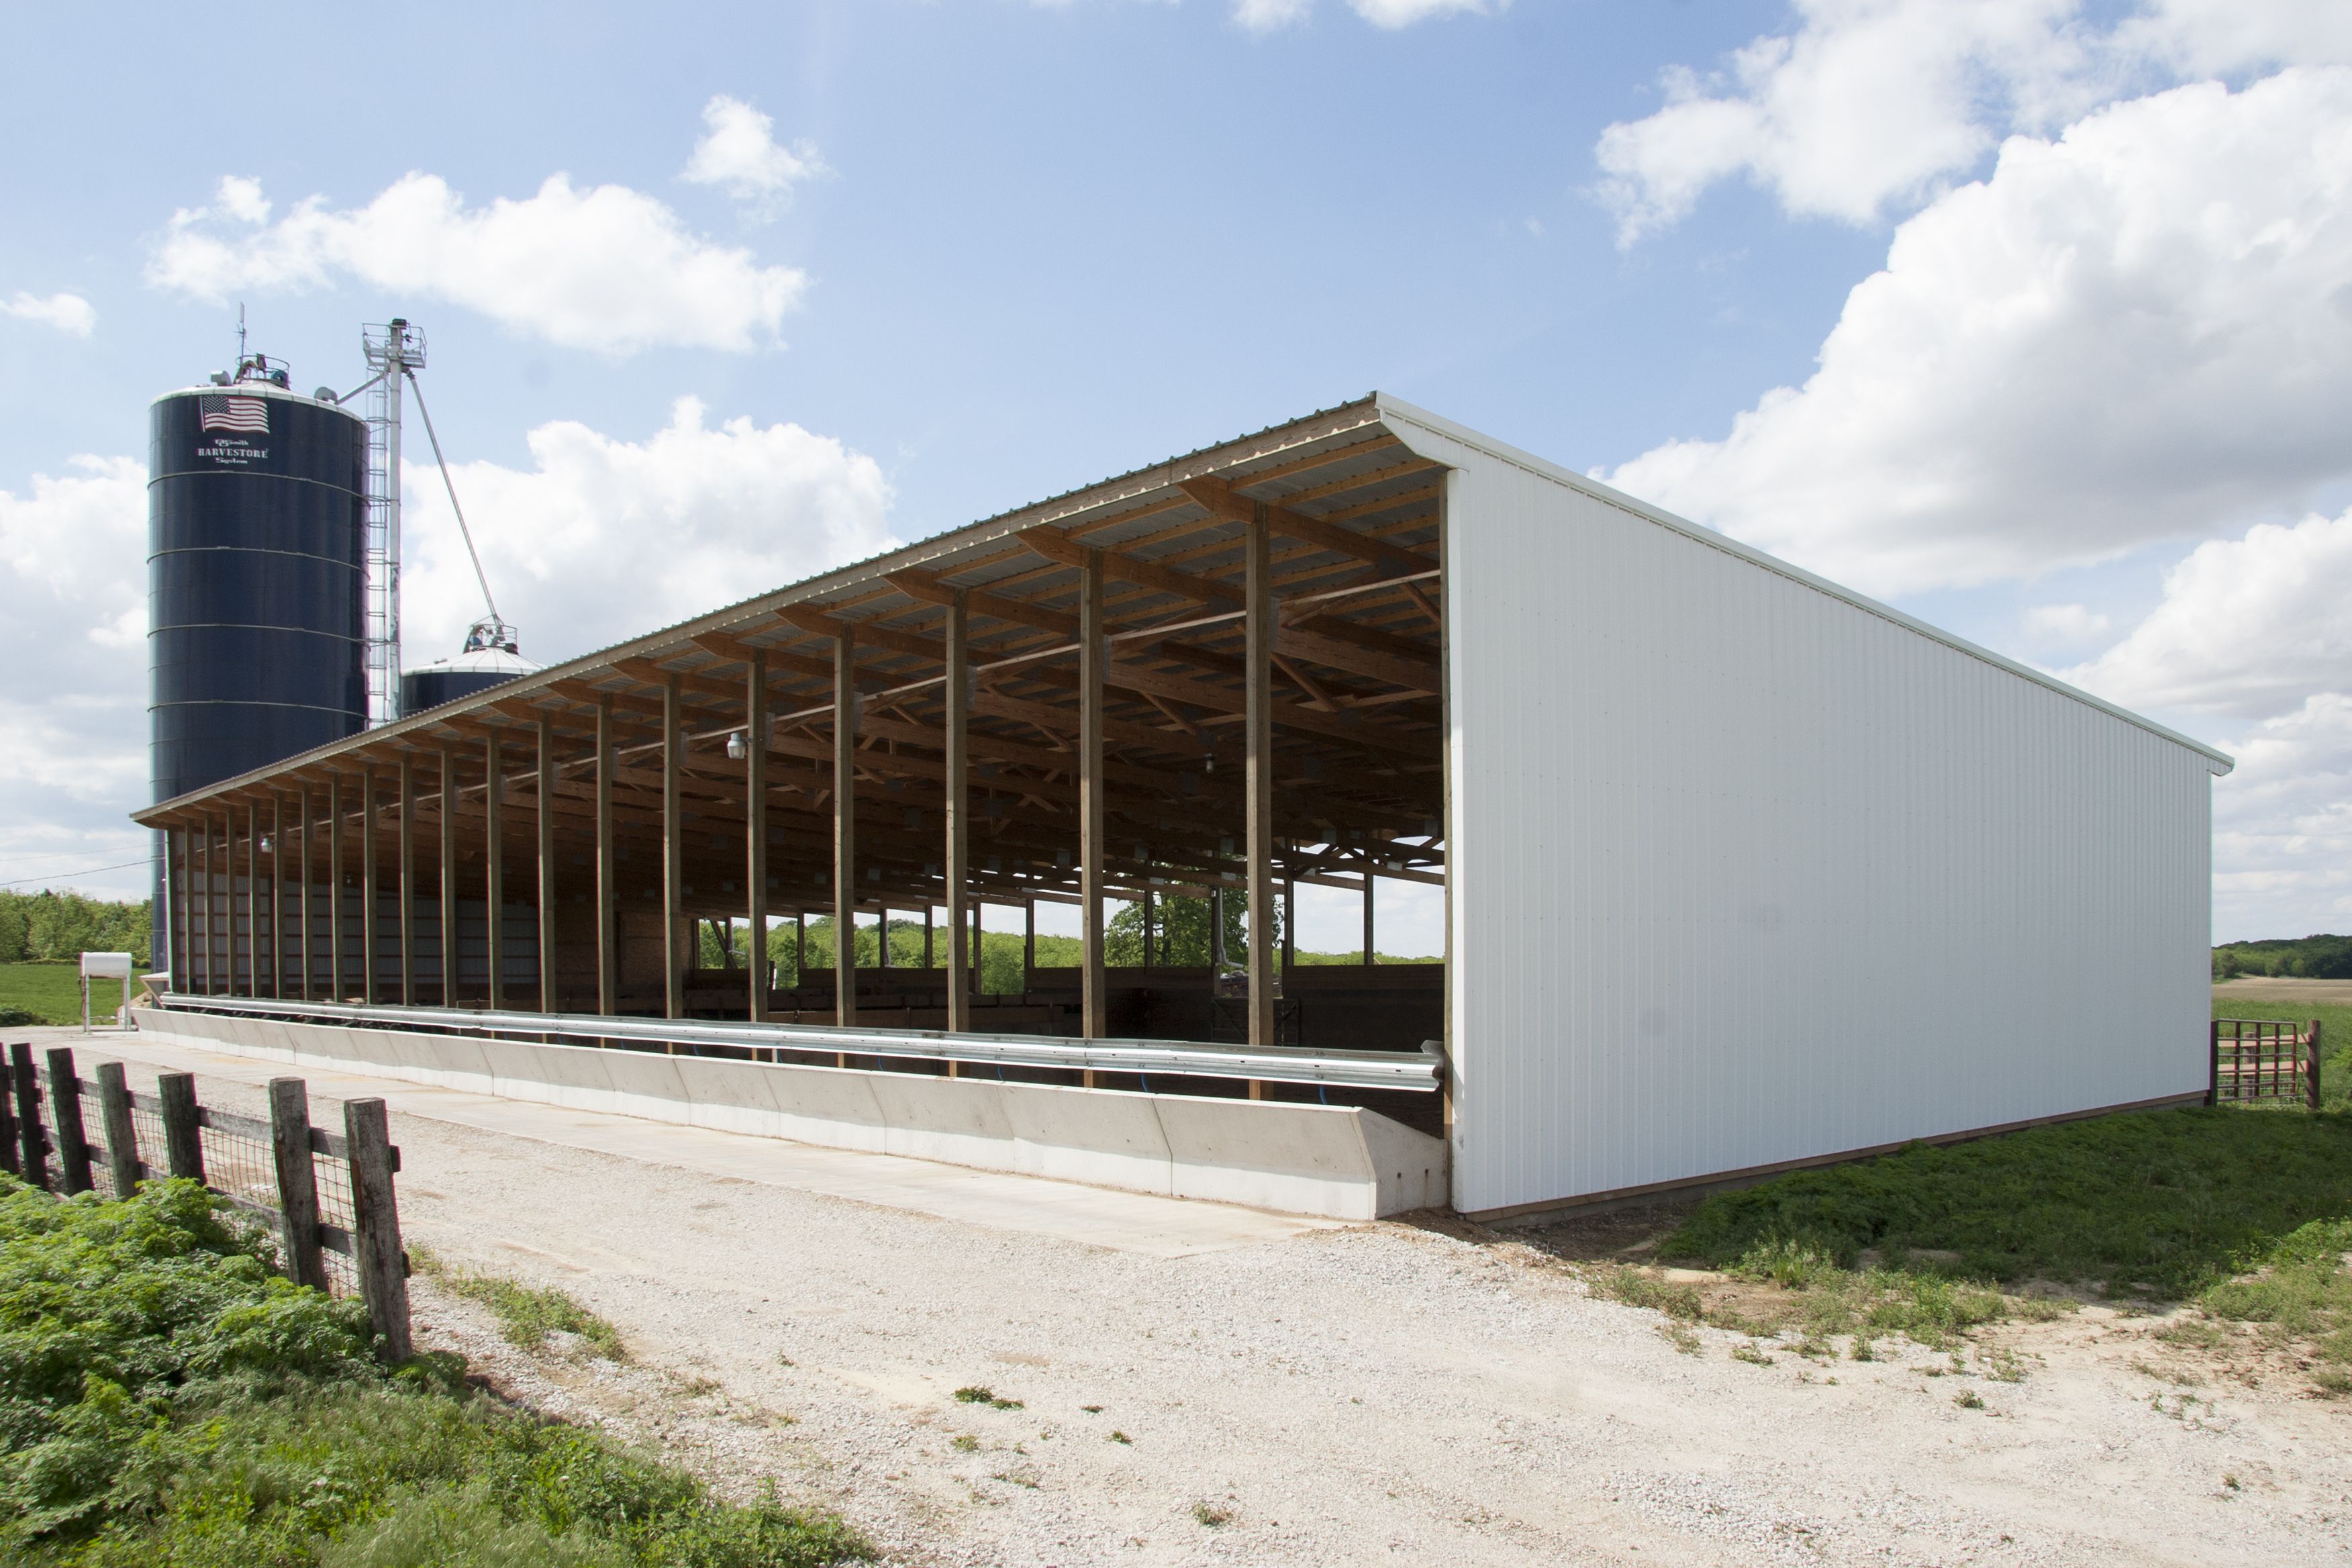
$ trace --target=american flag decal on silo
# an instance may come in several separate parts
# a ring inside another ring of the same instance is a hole
[[[265,435],[268,433],[267,401],[263,398],[206,395],[201,398],[201,427],[205,430],[220,430]]]

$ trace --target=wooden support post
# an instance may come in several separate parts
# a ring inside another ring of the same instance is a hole
[[[263,935],[266,927],[271,931],[270,942],[274,946],[274,923],[268,917],[269,900],[265,892],[262,805],[258,796],[247,801],[248,855],[248,936],[251,994],[258,998],[275,990],[275,962],[273,956],[267,966],[271,973],[265,991],[265,954],[268,952]]]
[[[305,1080],[291,1077],[272,1079],[268,1084],[272,1150],[281,1220],[281,1248],[288,1278],[296,1284],[325,1291],[330,1287],[320,1239],[320,1208]]]
[[[7,1047],[16,1121],[21,1174],[29,1184],[47,1191],[51,1186],[46,1161],[47,1145],[39,1114],[39,1085],[29,1042],[14,1042]]]
[[[300,971],[299,996],[306,1001],[313,997],[315,958],[313,894],[315,877],[313,856],[314,814],[310,786],[306,783],[298,790],[301,841],[299,866],[300,882],[298,896],[298,917],[300,929],[298,943]]]
[[[113,1197],[120,1199],[133,1196],[139,1185],[139,1160],[131,1100],[123,1064],[117,1060],[100,1063],[96,1076],[102,1127]]]
[[[184,851],[184,831],[175,826],[163,828],[165,927],[168,954],[157,956],[167,961],[158,966],[169,969],[171,991],[184,993],[190,989],[190,966],[184,922],[185,912]]]
[[[198,910],[196,919],[201,928],[201,938],[194,944],[199,955],[201,980],[200,994],[214,994],[215,969],[215,963],[213,899],[212,820],[209,812],[200,816],[202,839],[198,852],[198,879],[202,885],[201,899],[193,901]]]
[[[231,996],[238,995],[238,874],[236,850],[236,811],[233,802],[225,806],[222,820],[223,871],[225,910],[225,971],[226,981],[225,994]]]
[[[748,1020],[756,1024],[768,1020],[771,981],[768,955],[768,879],[767,767],[769,739],[766,653],[755,648],[748,663],[746,698],[746,899],[749,938],[747,948]]]
[[[557,776],[553,720],[543,713],[537,723],[537,760],[535,829],[537,872],[536,912],[539,1010],[545,1014],[559,1011],[555,980],[555,933],[557,905],[555,884],[555,824],[554,803]]]
[[[795,978],[794,986],[796,990],[801,986],[806,967],[807,947],[806,911],[803,910],[795,912]]]
[[[330,773],[328,795],[329,825],[329,874],[331,884],[329,902],[329,1000],[340,1003],[347,997],[344,978],[344,810],[341,774]]]
[[[415,921],[415,825],[416,796],[414,752],[404,750],[399,754],[396,784],[398,795],[397,837],[398,872],[395,879],[401,1006],[413,1008],[416,1004]]]
[[[17,1121],[14,1108],[14,1095],[9,1081],[11,1076],[4,1053],[0,1053],[0,1167],[12,1173],[23,1174]]]
[[[257,999],[262,994],[260,984],[260,874],[259,816],[257,803],[248,798],[244,810],[245,828],[244,927],[245,931],[245,994]],[[229,816],[233,839],[237,814],[233,806]]]
[[[878,910],[877,924],[877,954],[878,967],[886,970],[891,967],[890,910],[886,900]]]
[[[1248,974],[1249,1044],[1255,1048],[1270,1048],[1276,1045],[1276,889],[1272,873],[1274,779],[1271,670],[1276,627],[1272,579],[1269,508],[1260,502],[1249,525],[1246,548],[1245,624],[1246,764],[1245,791],[1247,885],[1249,906]],[[1252,1099],[1263,1098],[1263,1084],[1251,1080]]]
[[[1104,574],[1100,549],[1087,549],[1079,581],[1079,872],[1081,908],[1081,1037],[1100,1038],[1108,1035],[1103,873],[1105,817],[1104,784],[1104,685],[1109,654],[1104,615]],[[1095,1073],[1089,1068],[1081,1073],[1083,1085],[1094,1088]]]
[[[56,1129],[59,1173],[63,1190],[68,1195],[91,1191],[93,1185],[89,1147],[83,1117],[80,1085],[71,1047],[57,1047],[45,1052],[52,1121]]]
[[[173,1179],[191,1179],[203,1184],[205,1175],[194,1076],[184,1072],[169,1072],[158,1074],[158,1097],[166,1147],[166,1174]]]
[[[1025,917],[1022,991],[1024,996],[1029,992],[1035,965],[1036,939],[1035,906],[1033,900],[1024,905]]]
[[[1156,916],[1157,912],[1156,895],[1147,885],[1143,894],[1142,906],[1142,952],[1143,967],[1148,971],[1155,965]]]
[[[2323,1046],[2321,1020],[2315,1018],[2310,1021],[2309,1030],[2307,1100],[2309,1108],[2315,1112],[2321,1109],[2321,1061]]]
[[[457,826],[459,795],[456,749],[445,745],[440,752],[440,793],[438,842],[438,952],[441,974],[441,1006],[457,1006],[461,948],[458,932]]]
[[[287,798],[283,791],[273,792],[271,845],[271,964],[274,997],[283,1000],[287,995],[285,923],[285,870],[287,853]]]
[[[927,900],[923,910],[923,966],[927,972],[936,967],[934,925],[935,906]]]
[[[614,703],[611,695],[600,697],[596,721],[595,826],[598,1014],[606,1017],[617,1015],[618,924],[615,845],[613,789],[615,761],[614,742]]]
[[[856,1015],[856,872],[855,795],[856,742],[859,726],[859,696],[855,679],[855,630],[845,622],[835,647],[834,830],[834,887],[837,1026],[853,1026]]]
[[[381,999],[378,986],[379,858],[376,825],[378,795],[376,769],[372,763],[362,766],[361,811],[362,990],[364,1003],[372,1007]]]
[[[1362,966],[1372,966],[1376,962],[1375,900],[1375,879],[1369,868],[1363,873],[1362,925]]]
[[[502,735],[494,728],[486,738],[486,766],[484,865],[488,1008],[495,1011],[505,1006],[503,893],[503,777]]]
[[[165,829],[166,878],[169,925],[171,990],[184,994],[194,990],[194,969],[189,930],[191,870],[186,829],[182,826]]]
[[[663,939],[665,956],[665,1016],[677,1019],[685,1015],[684,980],[686,964],[683,868],[684,837],[681,779],[683,740],[682,692],[680,677],[673,672],[667,680],[664,688],[662,765]]]
[[[413,1352],[405,1279],[406,1264],[400,1237],[386,1106],[382,1099],[363,1099],[345,1102],[345,1133],[352,1194],[354,1263],[383,1360],[394,1364],[407,1361]]]
[[[949,927],[947,1028],[951,1032],[968,1032],[971,1027],[971,999],[980,957],[976,941],[967,943],[967,908],[976,917],[978,906],[968,902],[970,874],[969,722],[972,692],[968,644],[968,612],[965,591],[956,590],[948,612],[945,653],[945,878]]]

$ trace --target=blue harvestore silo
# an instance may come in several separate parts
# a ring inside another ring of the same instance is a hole
[[[406,716],[490,689],[525,674],[537,672],[540,667],[521,658],[513,630],[493,616],[473,625],[459,655],[404,672],[402,678],[401,713]]]
[[[357,732],[367,725],[364,601],[367,431],[363,419],[331,402],[290,392],[283,367],[257,355],[243,361],[236,376],[157,397],[151,408],[150,545],[151,781],[159,802]],[[154,963],[167,952],[164,901],[154,903]]]

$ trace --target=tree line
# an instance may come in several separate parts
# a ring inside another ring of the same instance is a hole
[[[74,961],[85,951],[130,952],[141,966],[151,963],[151,912],[149,900],[127,902],[89,899],[75,893],[45,889],[35,894],[0,890],[0,963]]]
[[[2242,976],[2263,976],[2352,979],[2352,937],[2323,933],[2298,939],[2273,939],[2221,944],[2213,950],[2213,977],[2217,982]]]

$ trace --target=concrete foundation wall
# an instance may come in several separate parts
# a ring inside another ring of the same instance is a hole
[[[1445,1204],[1449,1184],[1444,1142],[1360,1108],[1154,1094],[701,1058],[139,1008],[132,1015],[142,1034],[232,1054],[761,1136],[1304,1215],[1360,1220]]]

